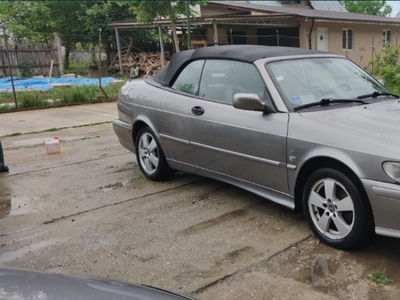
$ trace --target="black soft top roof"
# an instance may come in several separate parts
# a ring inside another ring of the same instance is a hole
[[[253,45],[227,45],[225,46],[216,46],[200,48],[195,50],[190,50],[182,51],[174,55],[168,65],[167,65],[155,75],[154,74],[153,80],[160,84],[168,86],[178,73],[191,61],[199,59],[211,59],[215,58],[236,60],[251,63],[259,59],[273,57],[296,55],[319,54],[328,54],[325,52],[292,47],[261,46]]]

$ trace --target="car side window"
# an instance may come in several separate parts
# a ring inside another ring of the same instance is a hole
[[[231,104],[235,93],[254,93],[258,95],[262,101],[265,98],[266,88],[264,83],[260,75],[254,65],[242,62],[229,60],[207,60],[205,64],[200,84],[199,92],[199,96]]]
[[[199,86],[200,78],[204,63],[204,60],[197,60],[199,61],[194,61],[187,65],[182,71],[177,78],[172,86],[173,89],[177,90],[194,95],[197,95],[198,90]]]

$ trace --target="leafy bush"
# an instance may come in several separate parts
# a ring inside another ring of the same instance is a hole
[[[39,93],[35,91],[31,91],[33,92],[24,92],[19,95],[18,102],[18,106],[21,108],[27,108],[40,107],[47,106],[50,104],[47,102],[42,100]]]
[[[33,67],[32,63],[30,61],[26,61],[26,60],[22,62],[19,69],[21,78],[22,77],[32,77],[33,75],[32,67]]]
[[[376,54],[373,60],[368,64],[367,69],[371,74],[378,78],[383,79],[386,87],[390,90],[395,93],[400,93],[400,67],[399,63],[400,57],[400,44],[398,47],[391,45],[385,45],[382,49],[381,53]]]

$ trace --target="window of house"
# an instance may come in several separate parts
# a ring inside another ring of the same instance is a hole
[[[198,91],[201,73],[204,65],[204,60],[199,60],[192,62],[184,68],[177,78],[172,86],[172,88],[189,94],[196,95]]]
[[[383,43],[389,45],[390,45],[391,41],[391,30],[383,30]]]
[[[242,62],[229,60],[207,60],[204,67],[199,90],[199,96],[210,99],[220,101],[225,103],[232,104],[234,94],[239,93],[253,93],[258,95],[262,101],[265,97],[266,93],[265,85],[260,75],[254,65]]]
[[[353,50],[353,30],[351,29],[343,29],[342,34],[342,49],[345,50]]]

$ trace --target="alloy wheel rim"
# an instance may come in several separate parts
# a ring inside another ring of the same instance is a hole
[[[311,218],[317,230],[330,239],[342,239],[349,235],[354,227],[355,219],[355,212],[353,200],[342,184],[335,180],[330,178],[326,178],[318,181],[313,185],[308,201],[308,207]]]
[[[157,145],[155,140],[153,136],[149,133],[145,133],[140,136],[138,146],[138,150],[140,163],[142,167],[147,174],[151,174],[156,172],[159,162],[159,153]]]

